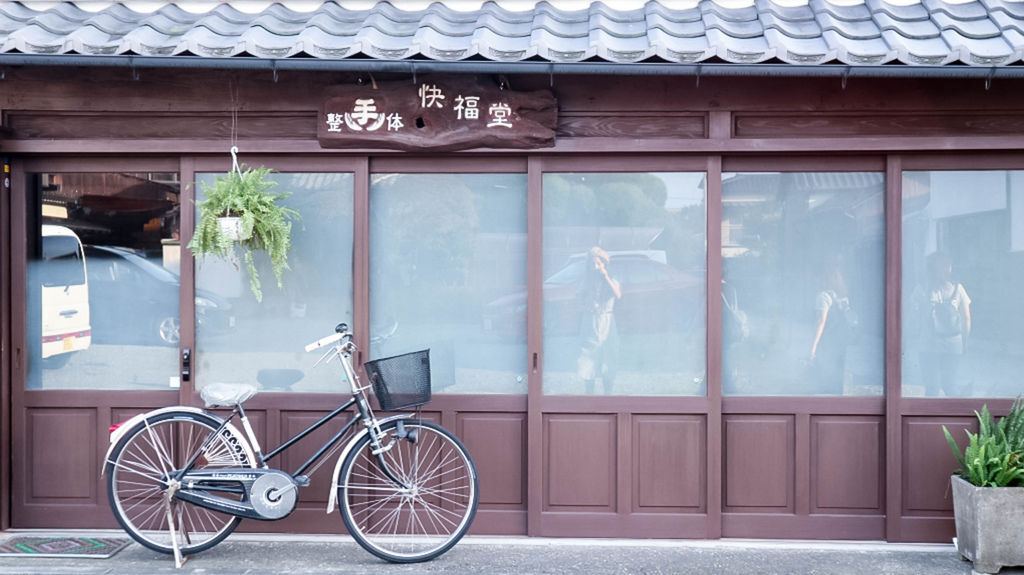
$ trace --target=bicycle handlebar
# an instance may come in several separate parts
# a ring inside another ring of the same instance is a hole
[[[348,334],[342,333],[335,333],[318,340],[305,346],[305,351],[309,352],[319,348],[327,346],[341,340]]]
[[[352,336],[348,329],[348,325],[345,323],[340,323],[335,328],[335,333],[320,339],[310,344],[305,347],[306,353],[322,347],[329,345],[346,338],[350,341]]]

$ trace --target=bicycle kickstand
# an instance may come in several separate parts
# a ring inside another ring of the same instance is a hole
[[[175,564],[176,568],[181,568],[188,558],[182,556],[178,542],[177,531],[174,520],[174,515],[171,504],[171,500],[176,489],[169,489],[165,494],[165,510],[167,515],[168,527],[171,538],[174,555]]]

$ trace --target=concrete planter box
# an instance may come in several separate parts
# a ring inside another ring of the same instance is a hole
[[[972,562],[974,571],[980,573],[996,573],[1003,567],[1024,565],[1024,487],[976,487],[955,474],[952,478],[952,486],[958,550],[961,555]]]

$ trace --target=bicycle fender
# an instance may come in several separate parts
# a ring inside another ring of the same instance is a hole
[[[101,469],[101,478],[105,473],[106,464],[110,462],[112,451],[125,434],[143,420],[169,412],[181,411],[199,414],[210,417],[219,422],[223,422],[223,419],[202,409],[188,406],[170,406],[139,414],[119,425],[110,435],[110,443],[106,452]],[[243,446],[250,461],[256,461],[247,440]],[[241,440],[244,436],[230,422],[226,427]]]
[[[332,513],[337,504],[337,493],[338,481],[342,465],[350,451],[362,437],[369,433],[369,429],[363,429],[348,442],[338,459],[333,473],[328,504],[327,502],[326,515]],[[395,420],[412,418],[413,414],[407,413],[384,418],[377,421],[379,426]]]

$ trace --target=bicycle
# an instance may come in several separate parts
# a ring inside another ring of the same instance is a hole
[[[306,346],[306,352],[329,348],[314,366],[340,358],[353,397],[264,456],[242,404],[257,393],[256,386],[244,384],[210,384],[200,391],[207,408],[232,408],[228,418],[192,406],[173,406],[140,414],[113,429],[103,468],[111,507],[118,522],[132,538],[149,549],[173,555],[179,568],[187,555],[207,550],[224,540],[244,518],[270,521],[286,518],[298,504],[298,488],[310,485],[307,470],[319,459],[311,474],[344,445],[336,464],[327,509],[329,515],[337,504],[346,528],[359,545],[377,557],[397,564],[431,560],[450,550],[470,528],[480,498],[474,462],[460,440],[444,428],[405,412],[378,419],[371,408],[365,391],[372,387],[383,412],[419,407],[430,401],[429,349],[365,363],[371,386],[362,386],[351,361],[356,347],[346,324],[339,324],[332,334]],[[271,468],[267,462],[351,407],[351,420],[293,473]],[[358,422],[363,425],[345,443],[340,441]],[[244,437],[231,421],[238,416],[245,433]]]

